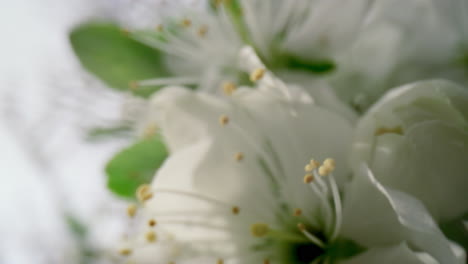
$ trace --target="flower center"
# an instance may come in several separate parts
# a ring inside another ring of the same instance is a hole
[[[288,246],[290,247],[286,247],[286,256],[289,256],[290,259],[289,259],[288,263],[307,264],[308,264],[317,259],[324,254],[324,250],[321,248],[313,244],[307,243],[304,243],[300,244],[292,244]]]
[[[280,252],[279,257],[283,262],[300,264],[305,263],[319,263],[328,261],[332,258],[330,248],[335,248],[338,243],[337,238],[340,230],[342,219],[341,199],[336,182],[333,175],[335,167],[335,161],[332,159],[327,159],[321,164],[315,160],[311,160],[305,167],[306,174],[303,179],[305,184],[309,185],[316,196],[320,201],[319,208],[321,221],[321,226],[310,226],[302,222],[298,222],[296,228],[287,227],[281,230],[276,230],[263,223],[256,223],[251,226],[251,232],[254,237],[264,238],[263,243],[272,243],[273,251]],[[301,218],[303,213],[301,209],[297,208],[293,212],[294,222]]]
[[[330,248],[334,248],[341,242],[337,240],[341,224],[341,198],[333,174],[336,162],[332,159],[326,159],[322,164],[312,159],[305,167],[306,174],[303,179],[304,183],[308,185],[320,201],[317,215],[319,226],[308,224],[302,210],[298,208],[294,209],[286,223],[274,226],[264,223],[255,223],[250,225],[250,233],[257,241],[246,251],[237,252],[238,257],[248,254],[262,254],[265,263],[287,263],[306,264],[315,261],[314,263],[325,263],[332,258]],[[201,229],[212,230],[222,230],[232,233],[235,229],[245,225],[237,225],[236,222],[243,222],[247,219],[251,219],[254,212],[244,210],[239,207],[200,193],[166,188],[152,188],[148,185],[143,185],[137,191],[137,196],[141,203],[145,203],[164,193],[197,200],[211,204],[218,208],[216,214],[230,220],[224,224],[211,224],[209,218],[193,220],[172,219],[181,212],[168,212],[152,213],[144,235],[147,243],[153,244],[157,241],[162,242],[155,230],[156,223],[168,225],[194,226]],[[128,208],[127,214],[132,218],[137,216],[137,207],[133,205]],[[132,250],[122,250],[124,257],[130,257]],[[229,254],[219,254],[226,259],[230,258]],[[205,246],[204,242],[198,241],[198,246]],[[229,121],[224,120],[221,125],[227,125]],[[249,241],[245,236],[242,240]],[[158,217],[158,222],[152,217]]]

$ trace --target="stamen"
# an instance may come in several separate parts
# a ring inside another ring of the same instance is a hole
[[[301,232],[305,230],[306,228],[304,224],[302,223],[298,223],[297,226],[298,228]]]
[[[314,244],[322,248],[326,247],[325,246],[325,244],[318,238],[312,234],[308,231],[307,232],[306,226],[302,223],[298,223],[297,225],[299,230]]]
[[[324,165],[328,167],[332,167],[334,168],[336,164],[335,160],[331,158],[327,158],[323,163]]]
[[[156,134],[158,130],[158,126],[154,123],[149,123],[144,130],[143,135],[143,137],[147,139],[152,137]]]
[[[153,243],[151,242],[156,242],[157,238],[156,233],[153,231],[149,231],[145,234],[145,238],[148,242]]]
[[[137,81],[130,81],[128,84],[129,87],[132,91],[136,91],[139,87],[139,85]]]
[[[239,162],[243,160],[244,158],[244,154],[241,152],[239,152],[235,154],[235,160]]]
[[[329,236],[330,241],[335,240],[338,235],[341,226],[342,218],[341,200],[338,188],[332,172],[334,171],[336,164],[335,160],[331,158],[327,158],[317,170],[313,170],[313,174],[307,174],[304,178],[304,182],[309,184],[314,192],[321,201],[321,205],[325,212],[325,220],[324,224],[328,227],[324,227]],[[316,167],[321,164],[312,159],[308,165],[311,165],[311,167],[306,166],[306,169],[311,169],[312,166]],[[329,190],[330,188],[334,207],[334,218],[332,212],[332,206],[329,201]],[[325,176],[329,174],[328,181],[328,186],[321,176]],[[320,175],[314,178],[309,176],[309,175],[319,174]],[[298,228],[306,227],[302,225]],[[330,222],[334,219],[333,223]]]
[[[267,259],[266,258],[263,262],[263,264],[270,264],[270,261]]]
[[[185,27],[190,27],[192,24],[191,20],[187,19],[183,19],[182,21],[182,25]]]
[[[320,178],[322,177],[315,177],[311,174],[309,174],[304,177],[304,182],[308,184],[311,188],[312,190],[320,200],[320,204],[322,207],[324,211],[324,217],[323,215],[325,221],[324,223],[325,225],[329,224],[333,217],[332,216],[332,210],[328,201],[327,195],[328,191],[326,186]],[[320,184],[324,184],[321,187]],[[308,176],[312,176],[313,177],[308,177]],[[321,188],[318,187],[320,186]]]
[[[198,34],[200,37],[204,37],[208,31],[208,26],[204,25],[203,25],[198,29]]]
[[[132,254],[132,250],[129,248],[123,248],[119,250],[119,254],[123,256],[128,256]]]
[[[333,170],[330,167],[323,165],[321,166],[320,166],[318,170],[318,174],[321,176],[326,176]]]
[[[265,73],[265,69],[261,68],[258,68],[254,70],[250,75],[250,80],[253,82],[255,82],[259,80],[263,77]]]
[[[294,233],[291,233],[280,230],[271,229],[268,224],[262,223],[251,224],[250,231],[252,235],[252,236],[260,238],[263,237],[267,236],[270,238],[280,241],[287,241],[300,243],[307,242],[307,238],[304,237]]]
[[[331,241],[334,241],[337,237],[341,227],[342,217],[342,211],[341,200],[337,185],[333,175],[332,174],[329,178],[330,185],[331,187],[335,210],[335,222],[332,234],[330,238]]]
[[[262,79],[263,85],[268,88],[277,90],[285,96],[289,100],[293,98],[290,91],[286,84],[274,76],[274,75],[265,71],[265,65],[261,61],[252,47],[247,46],[240,49],[239,56],[243,62],[241,67],[247,71],[251,73],[250,78],[252,82]],[[261,76],[257,79],[254,73],[260,69],[259,73],[262,72]],[[292,114],[296,113],[293,110]]]
[[[306,173],[307,172],[311,172],[315,169],[311,164],[307,164],[304,169]]]
[[[231,212],[237,211],[241,210],[237,207],[239,206],[234,206],[230,205],[227,203],[208,196],[206,196],[200,193],[195,193],[187,191],[174,189],[163,188],[159,188],[154,191],[157,193],[165,193],[176,194],[190,197],[194,198],[214,204],[221,205],[219,206],[231,208]]]
[[[323,179],[323,176],[320,176],[318,172],[318,170],[314,170],[313,174],[314,174],[316,181],[315,181],[323,194],[326,196],[326,194],[327,196],[329,191],[327,186]]]
[[[152,194],[150,185],[146,184],[144,184],[139,187],[138,188],[136,192],[136,196],[139,201],[142,202],[146,201],[152,198],[153,196],[153,192]]]
[[[132,218],[136,215],[137,209],[137,205],[134,204],[130,204],[127,208],[127,215]]]
[[[232,208],[232,212],[234,215],[238,215],[240,212],[240,208],[236,206],[233,206]]]
[[[252,225],[251,225],[250,229],[251,233],[254,237],[263,237],[267,235],[270,230],[269,226],[267,224],[263,223],[257,223]]]
[[[159,24],[158,26],[157,24],[156,31],[161,32],[164,30],[164,26],[161,24]]]
[[[218,259],[217,262],[217,264],[224,264],[224,263],[223,259]]]
[[[304,183],[308,184],[312,182],[313,182],[314,178],[314,175],[312,174],[306,174],[303,179]]]
[[[148,225],[151,227],[153,227],[157,225],[157,221],[153,219],[151,219],[148,221]]]
[[[401,126],[397,126],[393,128],[381,127],[377,129],[376,130],[374,133],[375,136],[379,136],[384,134],[391,133],[402,135],[403,135],[403,130]]]
[[[227,95],[232,95],[235,90],[237,89],[234,83],[227,81],[222,84],[222,88],[223,92]]]
[[[302,210],[300,208],[296,208],[293,213],[293,215],[297,217],[302,215]]]
[[[191,221],[187,220],[171,219],[167,220],[165,219],[161,219],[158,221],[166,225],[172,224],[173,225],[195,226],[200,228],[204,228],[208,229],[225,231],[228,230],[232,230],[232,227],[223,225],[206,223],[208,222],[204,221]]]
[[[318,168],[320,166],[320,162],[317,161],[313,159],[311,159],[309,163],[310,166],[314,169]]]
[[[121,29],[121,31],[124,36],[128,36],[130,33],[131,32],[127,29]]]
[[[219,121],[220,125],[223,126],[227,125],[229,121],[229,117],[225,115],[221,115],[223,116],[220,116]]]

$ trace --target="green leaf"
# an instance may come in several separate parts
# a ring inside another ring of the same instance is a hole
[[[129,90],[129,84],[134,81],[154,78],[168,75],[167,69],[163,66],[161,52],[145,45],[129,37],[127,33],[114,25],[106,23],[88,23],[75,28],[70,35],[71,44],[76,54],[85,68],[113,88],[120,90]],[[139,87],[133,90],[135,94],[146,97],[158,89],[158,87]]]
[[[110,190],[116,194],[128,198],[133,198],[137,188],[142,184],[151,182],[154,175],[157,170],[162,164],[168,155],[168,152],[164,144],[159,137],[153,137],[148,139],[145,139],[125,149],[112,158],[112,160],[106,165],[106,171],[108,178],[107,185]]]

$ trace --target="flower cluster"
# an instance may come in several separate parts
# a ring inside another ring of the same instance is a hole
[[[466,263],[465,242],[468,237],[466,232],[453,237],[442,228],[446,223],[459,222],[468,213],[468,91],[467,87],[468,2],[464,0],[346,0],[212,0],[210,11],[202,14],[188,13],[181,19],[171,20],[153,30],[125,32],[125,37],[158,51],[160,77],[130,81],[132,92],[155,86],[135,118],[135,128],[144,140],[111,162],[108,168],[116,193],[122,193],[122,170],[129,171],[128,187],[147,174],[156,174],[135,190],[138,203],[130,205],[127,212],[132,222],[130,232],[119,250],[123,260],[138,264],[161,263],[323,264],[386,263],[449,264]],[[167,156],[154,153],[161,149],[161,143]],[[139,153],[146,141],[150,147]]]
[[[158,122],[171,154],[158,172],[152,185],[143,185],[136,191],[142,206],[140,218],[147,219],[128,242],[135,263],[183,263],[192,261],[218,263],[464,263],[464,251],[445,237],[435,222],[456,218],[468,209],[466,203],[452,204],[456,201],[466,200],[466,166],[467,119],[468,91],[444,80],[420,82],[397,88],[385,96],[355,123],[335,112],[316,105],[306,92],[291,88],[266,70],[248,47],[241,51],[245,61],[253,61],[251,75],[257,77],[255,87],[240,87],[227,99],[178,87],[167,87],[150,99],[149,120]],[[156,261],[155,249],[168,242],[173,244],[171,254]],[[170,237],[154,243],[153,221],[157,221],[162,235]]]

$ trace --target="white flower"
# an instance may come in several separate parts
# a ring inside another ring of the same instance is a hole
[[[238,77],[237,65],[236,64],[238,51],[242,45],[242,41],[224,8],[218,15],[206,12],[198,14],[192,14],[178,21],[171,21],[165,24],[158,26],[159,35],[155,37],[154,33],[142,32],[144,33],[134,32],[133,37],[148,45],[160,50],[164,53],[167,65],[174,77],[166,76],[159,76],[153,80],[147,80],[139,81],[138,85],[142,86],[149,85],[197,85],[202,89],[212,90],[221,87],[221,82],[236,81]]]
[[[228,100],[211,95],[176,87],[166,88],[152,98],[152,112],[160,125],[171,155],[157,174],[152,186],[142,186],[137,193],[143,204],[143,211],[147,217],[157,219],[159,227],[174,235],[180,252],[172,261],[177,263],[202,257],[207,258],[199,263],[440,263],[464,263],[464,251],[446,239],[421,203],[407,194],[382,186],[364,164],[354,171],[346,165],[353,134],[352,123],[336,113],[317,106],[297,89],[292,91],[263,67],[252,71],[258,86],[254,89],[246,87],[237,89]],[[141,257],[133,257],[136,263],[157,262],[157,256]],[[146,246],[136,242],[132,248],[137,253]],[[255,65],[255,60],[246,63]]]
[[[411,194],[421,200],[436,219],[442,221],[447,221],[461,216],[468,211],[468,193],[465,188],[468,184],[468,164],[466,160],[468,156],[468,91],[464,88],[449,82],[436,80],[419,82],[403,86],[392,90],[380,99],[361,119],[357,125],[353,159],[355,163],[366,161],[382,183]]]
[[[361,30],[360,34],[356,41],[350,45],[348,53],[340,59],[339,70],[333,78],[332,82],[340,97],[346,101],[351,103],[361,110],[365,110],[389,89],[407,83],[425,79],[442,78],[448,79],[466,84],[468,80],[466,76],[468,47],[468,22],[466,18],[468,14],[468,6],[465,0],[432,1],[406,0],[385,0],[376,1],[372,10]]]
[[[213,1],[218,3],[215,11],[189,14],[179,21],[171,21],[158,27],[160,32],[159,36],[146,32],[134,32],[133,37],[164,52],[167,56],[167,64],[175,77],[162,76],[153,80],[140,80],[137,85],[194,85],[212,92],[222,90],[219,88],[246,83],[247,79],[237,64],[237,54],[244,45],[251,45],[271,70],[284,69],[307,70],[313,74],[331,71],[335,66],[335,59],[348,49],[349,43],[353,41],[370,6],[370,0],[354,0],[350,1],[332,0],[293,0],[289,1],[273,0],[241,0],[237,1]]]

